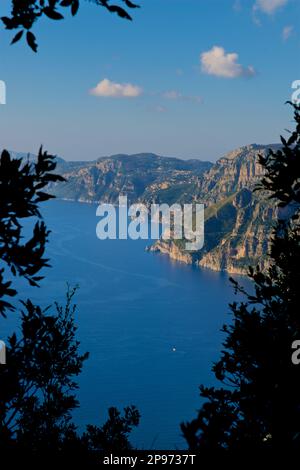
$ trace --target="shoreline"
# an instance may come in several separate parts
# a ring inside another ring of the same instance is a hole
[[[201,260],[195,262],[192,255],[181,250],[172,242],[171,247],[169,242],[166,243],[160,239],[155,241],[151,244],[146,246],[145,251],[149,253],[153,253],[168,257],[170,261],[173,261],[177,263],[183,263],[189,265],[194,266],[198,269],[206,269],[211,271],[247,277],[247,267],[241,270],[229,269],[221,269],[215,268],[211,265],[201,264]],[[98,205],[106,202],[87,200],[78,200],[66,198],[55,197],[53,200],[76,203],[93,205]],[[118,207],[118,204],[114,204],[110,203],[115,207]]]

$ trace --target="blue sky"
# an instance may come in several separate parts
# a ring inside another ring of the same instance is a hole
[[[58,22],[43,20],[33,28],[39,43],[39,54],[35,54],[22,42],[10,47],[11,32],[0,31],[0,79],[7,83],[7,104],[0,107],[1,146],[14,150],[35,152],[41,143],[51,152],[70,160],[89,160],[116,153],[154,152],[163,155],[214,160],[233,148],[251,143],[266,143],[277,142],[283,130],[292,126],[290,109],[283,104],[291,95],[291,83],[300,78],[299,54],[300,50],[300,0],[139,0],[142,8],[133,12],[134,22],[122,20],[89,2],[83,2],[77,17]],[[1,0],[0,15],[7,14],[8,0]]]

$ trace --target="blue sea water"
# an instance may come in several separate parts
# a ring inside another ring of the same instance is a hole
[[[219,355],[223,336],[219,331],[224,322],[230,322],[228,303],[233,300],[234,294],[227,275],[197,268],[169,260],[166,256],[146,252],[145,247],[151,242],[143,240],[111,240],[101,241],[96,238],[96,206],[64,201],[52,201],[44,205],[43,215],[51,233],[47,254],[51,261],[52,268],[43,272],[46,276],[39,289],[20,286],[20,295],[48,305],[55,300],[63,301],[67,282],[81,286],[76,296],[78,333],[82,351],[90,351],[90,357],[79,380],[80,385],[79,396],[81,406],[75,413],[75,421],[82,430],[86,424],[99,424],[104,422],[107,416],[107,408],[111,406],[123,407],[132,404],[137,406],[142,416],[139,428],[133,432],[131,440],[135,446],[146,449],[173,449],[185,447],[185,442],[181,435],[180,423],[196,416],[196,411],[201,405],[198,389],[199,384],[211,385],[216,383],[210,368]],[[16,319],[14,312],[7,320],[0,319],[0,331],[3,340],[15,325]]]

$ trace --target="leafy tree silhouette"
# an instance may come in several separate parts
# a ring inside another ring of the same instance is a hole
[[[74,17],[79,10],[80,0],[11,0],[11,17],[2,17],[1,19],[6,29],[11,30],[19,30],[12,40],[12,44],[16,43],[25,35],[28,44],[34,52],[37,52],[37,45],[36,38],[31,30],[35,22],[44,16],[52,20],[62,20],[64,17],[62,13],[68,8]],[[131,9],[139,8],[139,6],[130,0],[121,0],[118,2],[124,4],[125,9],[120,5],[116,4],[112,4],[110,0],[93,0],[93,3],[104,8],[110,12],[116,14],[120,17],[128,20],[132,19],[128,11]]]
[[[1,265],[10,270],[12,276],[21,276],[28,281],[31,286],[38,286],[38,282],[44,277],[38,276],[39,271],[44,267],[48,266],[48,260],[44,258],[45,248],[49,233],[43,221],[38,206],[40,202],[49,200],[54,197],[42,190],[51,182],[64,181],[64,178],[53,173],[56,165],[53,157],[49,155],[40,148],[36,162],[25,161],[21,158],[12,159],[7,151],[2,152],[0,160],[0,253]],[[0,271],[0,315],[5,316],[7,311],[15,309],[6,298],[16,296],[16,291],[13,287],[12,281],[4,281],[5,268],[1,266]],[[31,237],[23,244],[24,232],[20,220],[31,217],[35,217],[39,219],[34,225]]]
[[[213,367],[214,375],[224,384],[220,388],[200,386],[201,397],[206,400],[195,420],[182,425],[182,431],[191,449],[211,453],[220,450],[234,453],[241,450],[266,451],[272,456],[285,451],[299,449],[300,441],[300,368],[292,363],[292,343],[300,338],[300,318],[299,314],[300,296],[299,282],[300,276],[300,106],[293,104],[296,127],[287,140],[281,137],[282,149],[276,152],[270,150],[267,157],[260,156],[259,161],[266,171],[257,189],[266,192],[278,206],[278,219],[272,237],[269,258],[270,265],[266,272],[261,272],[259,268],[249,268],[249,276],[254,286],[254,293],[247,293],[243,287],[232,279],[235,289],[245,296],[245,301],[231,303],[230,308],[233,318],[233,324],[222,327],[226,337],[221,358]]]
[[[101,452],[113,449],[117,452],[131,449],[128,438],[132,427],[137,426],[139,421],[139,413],[134,406],[124,409],[124,416],[115,408],[109,409],[109,419],[102,427],[88,426],[83,436],[78,435],[72,419],[72,412],[78,405],[75,393],[77,386],[76,380],[88,355],[79,353],[79,343],[76,339],[75,312],[77,306],[72,303],[76,288],[68,288],[65,306],[56,305],[44,309],[28,300],[21,300],[21,335],[12,334],[7,340],[7,365],[0,365],[0,454],[2,459],[7,458],[11,462],[54,462],[72,462],[97,463]],[[49,233],[40,213],[39,204],[53,197],[44,191],[50,182],[62,181],[63,178],[53,173],[56,166],[55,159],[41,148],[35,161],[11,157],[8,151],[3,151],[0,160],[0,253],[1,257],[0,284],[0,312],[4,318],[9,311],[16,310],[17,291],[13,286],[13,280],[6,280],[7,276],[19,276],[28,281],[30,285],[37,286],[41,279],[40,270],[49,265],[44,255]],[[40,219],[34,223],[31,236],[25,237],[21,220],[33,218]]]
[[[138,410],[133,406],[124,408],[124,416],[122,416],[118,409],[114,407],[112,407],[108,410],[109,418],[102,428],[95,426],[87,425],[87,431],[83,436],[83,441],[89,450],[93,450],[97,455],[97,451],[102,449],[109,453],[111,453],[115,455],[125,453],[133,448],[128,441],[128,436],[132,430],[132,428],[138,426],[140,417]]]

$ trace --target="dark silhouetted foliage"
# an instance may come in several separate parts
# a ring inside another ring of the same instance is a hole
[[[260,156],[260,162],[266,171],[258,189],[266,191],[278,206],[278,218],[272,237],[269,258],[270,265],[266,272],[261,272],[259,268],[249,268],[249,276],[253,283],[253,293],[247,293],[243,287],[233,280],[235,289],[245,296],[245,301],[232,303],[230,307],[234,323],[222,327],[226,336],[221,358],[212,368],[217,379],[223,383],[222,388],[200,386],[201,396],[205,401],[196,419],[182,426],[183,433],[191,449],[206,452],[221,450],[237,452],[243,450],[248,450],[257,452],[265,450],[272,455],[286,451],[298,449],[300,445],[300,367],[292,363],[292,343],[300,338],[300,291],[299,287],[300,269],[300,107],[294,105],[296,129],[287,140],[282,138],[282,149],[276,152],[270,151],[267,157]]]
[[[76,380],[89,354],[80,354],[78,341],[76,337],[75,314],[76,306],[72,303],[76,288],[67,290],[66,306],[62,306],[57,303],[44,309],[29,300],[20,300],[11,280],[7,280],[6,275],[17,276],[28,281],[30,285],[36,287],[42,278],[39,274],[40,270],[48,265],[48,260],[44,256],[49,232],[43,220],[34,223],[32,235],[26,238],[20,220],[35,218],[41,219],[39,204],[53,197],[46,192],[48,183],[62,181],[62,177],[54,174],[56,163],[54,157],[41,150],[34,161],[11,157],[7,151],[3,151],[0,161],[0,251],[2,267],[0,271],[0,312],[4,318],[9,310],[17,310],[17,300],[21,302],[20,334],[13,333],[7,340],[7,365],[0,364],[0,453],[2,461],[8,460],[11,465],[18,463],[63,464],[92,464],[97,466],[101,454],[113,449],[123,451],[132,449],[128,439],[131,429],[138,425],[140,415],[134,406],[125,408],[123,417],[116,408],[109,409],[109,420],[101,427],[88,425],[85,433],[80,436],[72,419],[72,411],[79,406],[76,396],[77,384]],[[2,298],[8,297],[14,297],[15,306]]]
[[[35,22],[43,16],[47,17],[52,20],[61,20],[64,18],[63,14],[66,9],[70,11],[72,16],[76,15],[79,9],[80,4],[80,0],[11,0],[11,16],[7,17],[2,17],[1,19],[7,30],[19,30],[12,39],[12,44],[17,43],[24,35],[28,44],[34,52],[37,52],[37,45],[35,36],[31,30]],[[120,0],[119,5],[114,3],[110,0],[92,0],[95,4],[104,8],[108,11],[116,14],[120,17],[128,20],[132,19],[129,13],[129,9],[140,8],[138,5],[129,0]]]
[[[49,314],[47,310],[34,305],[30,300],[23,302],[23,310],[21,314],[21,334],[19,338],[15,333],[7,340],[7,364],[0,367],[0,441],[3,445],[5,440],[24,449],[31,449],[32,454],[39,453],[47,453],[60,450],[66,436],[74,432],[75,428],[71,421],[71,411],[79,405],[74,393],[77,387],[74,377],[78,376],[82,369],[83,362],[87,359],[88,354],[80,355],[78,351],[79,343],[75,338],[76,328],[74,324],[75,305],[71,305],[75,289],[67,291],[67,300],[64,308],[56,303],[56,313]]]
[[[133,427],[138,426],[140,417],[138,410],[133,406],[124,408],[124,416],[122,416],[118,409],[112,407],[108,410],[109,418],[102,428],[91,425],[87,426],[87,431],[83,436],[83,441],[87,447],[89,449],[96,453],[103,451],[117,455],[123,452],[126,452],[131,449],[131,445],[129,444],[128,437]]]
[[[41,148],[35,162],[31,162],[29,158],[25,161],[21,158],[12,159],[9,153],[4,150],[0,158],[0,315],[5,315],[6,310],[13,310],[13,305],[3,298],[16,296],[16,292],[12,285],[12,281],[4,281],[5,267],[9,269],[13,276],[20,276],[27,280],[31,286],[36,286],[43,277],[38,275],[39,271],[44,267],[48,266],[48,260],[44,258],[45,248],[49,233],[42,219],[38,206],[40,202],[48,200],[53,197],[44,191],[49,182],[65,181],[62,177],[53,173],[56,165],[53,156],[47,154]],[[41,219],[34,224],[31,237],[24,241],[25,236],[21,221],[32,217]]]

